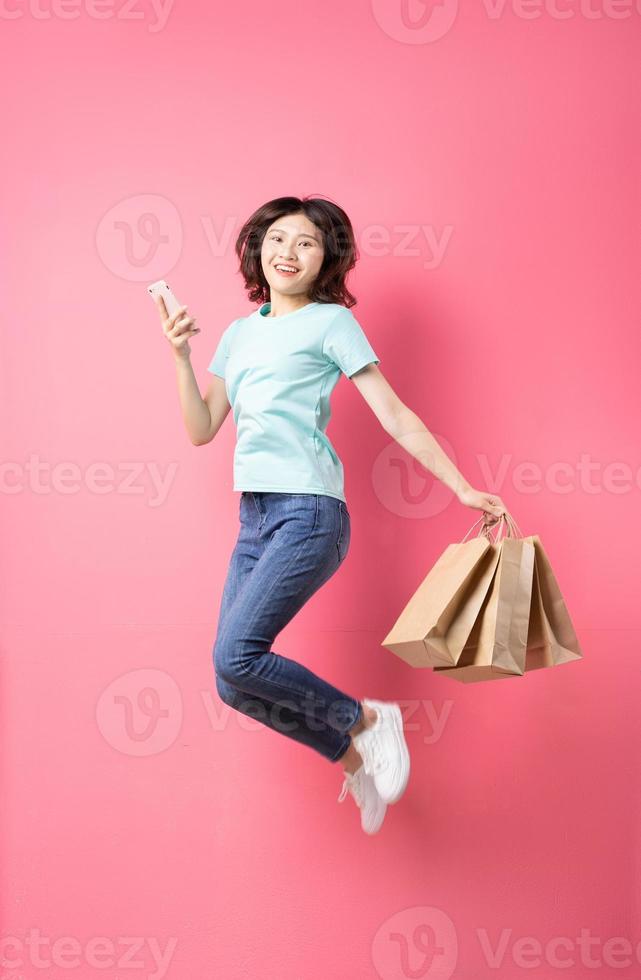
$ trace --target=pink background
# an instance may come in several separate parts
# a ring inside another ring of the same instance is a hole
[[[30,7],[27,0],[3,12],[5,102],[3,444],[1,899],[5,979],[78,976],[311,980],[337,978],[633,977],[640,971],[639,613],[639,384],[640,12],[621,4],[547,5],[433,4],[432,21],[419,3],[175,3],[162,24],[150,3]],[[503,684],[462,685],[407,666],[379,644],[445,544],[462,537],[476,518],[389,438],[346,379],[335,392],[329,433],[344,463],[353,539],[346,564],[283,632],[275,646],[350,693],[402,702],[413,766],[409,788],[376,837],[363,835],[353,801],[337,806],[342,770],[219,702],[210,655],[220,596],[238,527],[238,494],[232,492],[233,419],[205,449],[190,445],[180,415],[173,362],[144,286],[164,276],[200,322],[192,359],[203,393],[216,341],[230,320],[250,311],[233,252],[234,237],[248,213],[272,196],[326,194],[347,209],[362,253],[349,285],[360,301],[354,309],[392,386],[433,432],[474,486],[500,493],[525,534],[539,533],[557,573],[586,656],[581,661]],[[595,938],[591,970],[579,945],[582,935]],[[605,944],[615,936],[631,945],[627,958]],[[45,936],[38,961],[26,943]]]

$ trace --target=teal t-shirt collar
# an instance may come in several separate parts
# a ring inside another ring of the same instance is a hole
[[[285,314],[275,317],[269,317],[272,319],[283,319],[303,312],[319,305],[321,305],[317,302],[311,302],[297,310],[290,312],[292,313]],[[258,312],[261,317],[267,317],[271,311],[271,302],[266,302],[260,306]]]

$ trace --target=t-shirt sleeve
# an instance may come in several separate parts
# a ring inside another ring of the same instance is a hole
[[[233,321],[224,331],[221,336],[212,359],[208,366],[207,370],[225,379],[226,360],[229,355],[229,339],[231,330],[235,321]]]
[[[326,357],[337,365],[343,373],[350,377],[369,363],[380,363],[380,360],[372,347],[361,326],[349,309],[344,306],[332,321],[328,329],[323,342],[323,352]]]

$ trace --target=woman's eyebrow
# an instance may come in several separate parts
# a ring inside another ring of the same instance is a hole
[[[314,235],[306,233],[301,233],[295,237],[299,237],[310,238],[317,242],[320,240]],[[282,229],[273,227],[270,231],[278,231],[286,235],[286,232]]]

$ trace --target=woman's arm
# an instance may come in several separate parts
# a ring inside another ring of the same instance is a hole
[[[192,444],[199,446],[210,442],[216,435],[231,407],[227,397],[224,379],[216,375],[213,376],[205,398],[202,398],[194,373],[190,358],[189,338],[200,332],[199,328],[194,327],[195,319],[188,315],[186,306],[181,307],[175,314],[169,316],[161,295],[156,304],[159,312],[163,331],[170,345],[175,360],[179,397],[184,424]]]
[[[231,407],[226,395],[225,380],[213,374],[206,396],[202,398],[189,356],[181,358],[176,356],[176,369],[180,404],[184,423],[191,442],[196,446],[205,445],[214,439]]]
[[[401,401],[376,364],[371,363],[350,377],[387,433],[399,443],[414,458],[452,490],[462,504],[485,512],[486,516],[496,519],[507,510],[499,496],[475,490],[462,475],[418,416]]]

